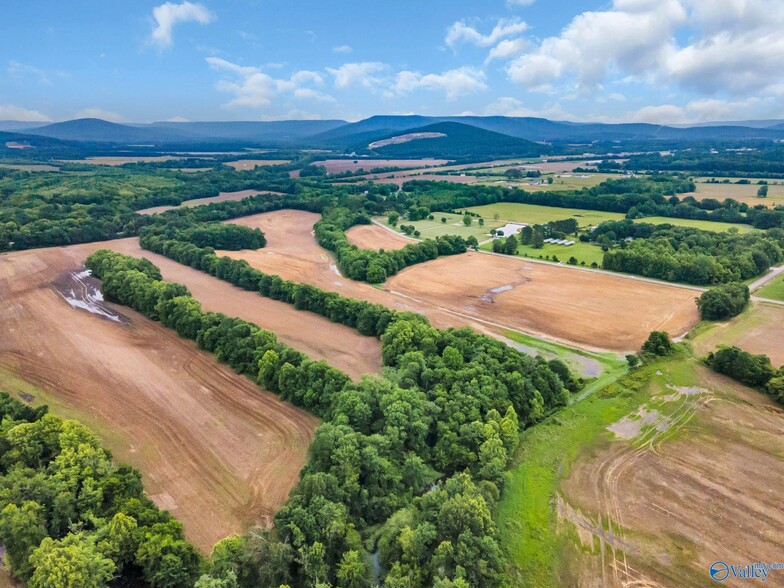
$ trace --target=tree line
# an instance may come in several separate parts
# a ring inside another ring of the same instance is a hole
[[[361,249],[350,243],[345,234],[346,229],[357,224],[370,224],[370,219],[365,213],[354,213],[347,209],[337,208],[325,212],[321,221],[317,222],[314,228],[317,241],[323,247],[334,253],[341,273],[349,278],[370,283],[381,283],[405,267],[431,260],[443,255],[454,255],[467,252],[468,244],[461,236],[447,235],[425,240],[419,243],[409,244],[399,250],[377,250]]]
[[[309,461],[287,504],[275,515],[275,530],[264,535],[262,547],[257,535],[229,539],[217,545],[205,585],[311,585],[369,586],[372,576],[368,553],[377,547],[385,586],[498,586],[505,563],[491,516],[520,428],[533,424],[566,402],[570,391],[580,386],[563,363],[525,356],[501,343],[467,329],[438,331],[419,315],[395,312],[380,335],[385,369],[382,377],[367,377],[356,383],[324,362],[316,362],[277,341],[274,335],[242,320],[204,311],[182,286],[160,282],[146,264],[112,252],[100,251],[90,257],[87,265],[101,278],[106,297],[131,305],[215,354],[217,358],[257,381],[259,385],[320,416],[325,421],[316,434]],[[364,542],[370,528],[379,531],[379,541]],[[228,579],[237,584],[220,584]]]
[[[669,281],[700,285],[711,285],[742,281],[758,276],[784,259],[784,230],[780,229],[742,234],[730,232],[715,232],[665,224],[656,225],[623,221],[609,221],[602,223],[587,236],[590,241],[604,243],[604,248],[614,247],[604,252],[602,267],[609,270],[640,275]]]
[[[192,586],[202,571],[203,559],[193,546],[184,539],[182,526],[168,512],[160,510],[144,495],[140,472],[126,465],[115,465],[95,434],[79,423],[50,415],[45,406],[32,409],[2,392],[0,400],[0,538],[5,547],[5,563],[15,577],[33,588],[102,587],[110,582],[136,584],[143,582],[156,587]]]

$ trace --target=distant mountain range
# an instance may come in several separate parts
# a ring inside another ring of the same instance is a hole
[[[146,146],[164,149],[168,146],[233,145],[241,147],[312,148],[336,150],[352,153],[401,157],[437,156],[458,158],[492,154],[521,156],[543,154],[550,150],[549,144],[586,144],[596,142],[644,143],[672,141],[784,140],[784,121],[778,120],[725,123],[706,123],[690,126],[668,126],[639,123],[616,124],[568,122],[529,117],[477,116],[435,117],[415,116],[375,116],[356,122],[337,120],[303,120],[256,122],[160,122],[145,124],[119,124],[97,119],[80,119],[49,124],[0,121],[0,131],[72,142],[113,145],[116,149],[122,146]],[[411,133],[440,133],[446,136],[404,141],[383,141]],[[384,147],[370,148],[371,143],[384,142]]]

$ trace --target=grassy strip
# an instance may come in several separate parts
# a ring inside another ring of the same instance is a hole
[[[507,473],[504,488],[497,512],[501,539],[510,559],[509,584],[516,586],[530,586],[540,588],[558,585],[559,570],[568,563],[559,557],[566,544],[573,543],[570,537],[558,534],[553,503],[560,480],[568,475],[570,466],[581,452],[611,440],[606,427],[634,410],[650,398],[645,388],[658,366],[651,365],[624,376],[618,382],[603,386],[602,390],[564,409],[538,425],[524,432],[512,469]]]
[[[758,290],[753,293],[753,295],[758,297],[781,301],[784,301],[784,276],[780,276],[770,282]]]

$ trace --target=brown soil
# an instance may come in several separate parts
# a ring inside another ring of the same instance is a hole
[[[586,565],[582,565],[580,586],[677,586],[708,585],[708,569],[715,560],[736,564],[779,561],[783,546],[784,510],[779,490],[784,476],[784,411],[756,393],[702,368],[696,367],[705,394],[683,397],[682,408],[668,417],[667,426],[652,429],[634,442],[616,440],[577,460],[562,486],[563,498],[573,509],[558,509],[580,529],[591,532],[582,544],[594,556],[586,556]],[[783,570],[771,570],[767,584],[783,585]],[[599,537],[600,550],[594,548],[593,536]],[[674,441],[666,441],[666,435],[678,434]]]
[[[62,160],[67,163],[73,163],[97,165],[116,166],[120,166],[129,163],[152,162],[165,162],[180,159],[184,159],[183,157],[167,156],[138,156],[120,157],[108,156],[106,157],[89,157],[85,159],[80,159]]]
[[[715,350],[719,345],[736,346],[750,353],[767,355],[775,368],[784,365],[784,305],[759,302],[753,302],[750,309],[729,321],[717,323],[710,329],[696,337],[693,342],[694,351],[701,357]]]
[[[652,330],[664,330],[675,336],[684,335],[698,320],[694,290],[636,280],[600,272],[593,272],[480,253],[468,253],[460,256],[444,257],[428,263],[410,267],[389,279],[386,288],[420,299],[435,301],[452,310],[481,318],[527,332],[542,333],[547,336],[588,346],[618,351],[637,350]]]
[[[271,191],[244,190],[233,192],[221,192],[217,197],[210,197],[187,200],[183,202],[178,206],[159,206],[135,211],[139,214],[157,214],[180,207],[193,207],[215,203],[229,201],[239,201],[249,197],[260,195],[284,195],[283,193]]]
[[[358,159],[336,159],[317,161],[311,164],[315,166],[325,166],[327,173],[334,174],[340,173],[348,171],[354,172],[360,169],[367,171],[376,168],[387,168],[391,167],[404,168],[412,168],[438,166],[448,163],[448,160],[438,159]]]
[[[252,170],[257,166],[261,166],[280,165],[290,163],[291,160],[274,160],[252,159],[245,159],[231,162],[226,162],[223,164],[234,168],[234,169],[238,171]]]
[[[416,240],[404,236],[398,235],[374,224],[369,225],[358,225],[351,228],[345,233],[350,243],[364,249],[375,249],[396,250],[401,249],[409,244],[418,242]]]
[[[110,304],[104,305],[122,317],[121,323],[69,306],[52,286],[80,268],[88,250],[98,249],[100,245],[36,250],[0,256],[0,366],[43,389],[66,414],[82,418],[97,431],[119,461],[128,462],[142,471],[146,490],[159,506],[170,510],[184,525],[187,537],[207,553],[219,539],[254,525],[269,525],[274,512],[284,503],[305,461],[317,422],[314,417],[281,401],[195,347],[194,343],[126,308]],[[134,252],[133,240],[109,244],[117,249]],[[215,289],[215,299],[223,287],[217,281],[207,286]],[[223,309],[230,310],[233,301],[227,294]],[[2,383],[13,392],[12,381]]]
[[[267,238],[268,246],[258,251],[219,252],[224,255],[245,260],[260,270],[300,282],[305,282],[352,297],[380,303],[399,310],[410,310],[425,314],[436,327],[460,327],[469,325],[483,332],[496,332],[505,327],[587,347],[618,351],[637,350],[653,329],[663,329],[676,336],[684,334],[698,320],[693,290],[600,273],[478,253],[446,257],[408,268],[386,282],[384,290],[340,276],[330,255],[315,242],[311,229],[320,215],[299,211],[284,210],[237,219],[231,222],[262,229]]]
[[[748,204],[750,206],[761,204],[768,207],[784,203],[784,186],[779,184],[773,184],[769,185],[768,198],[757,198],[757,192],[760,187],[756,182],[758,180],[751,180],[755,183],[749,184],[742,184],[704,183],[701,181],[696,183],[697,188],[696,193],[684,194],[680,197],[692,196],[698,200],[712,198],[721,201],[727,198],[731,198],[740,202]]]

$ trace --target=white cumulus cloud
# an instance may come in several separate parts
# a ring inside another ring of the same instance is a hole
[[[262,109],[269,109],[281,100],[291,99],[335,103],[335,98],[316,89],[324,84],[323,76],[317,72],[307,70],[297,71],[287,78],[275,78],[264,72],[260,68],[251,66],[242,66],[217,57],[209,57],[205,60],[215,70],[220,72],[224,75],[216,84],[217,89],[234,96],[224,107],[244,107]]]
[[[343,44],[345,45],[341,45],[333,47],[332,50],[333,53],[342,54],[349,54],[353,52],[353,48],[351,46],[347,45]]]
[[[464,21],[459,21],[452,24],[449,28],[444,42],[453,49],[460,44],[469,44],[481,47],[486,47],[494,45],[504,38],[519,35],[527,29],[528,25],[523,21],[516,18],[510,19],[499,19],[489,34],[482,34],[475,28],[469,25]]]
[[[357,62],[353,63],[346,63],[336,68],[326,68],[329,74],[333,75],[335,87],[342,89],[354,86],[360,86],[368,88],[374,88],[379,86],[383,82],[383,78],[379,74],[384,73],[388,66],[379,62]]]
[[[448,100],[453,100],[459,97],[487,89],[484,72],[472,67],[462,67],[455,69],[438,74],[434,73],[423,74],[413,71],[402,71],[397,74],[393,90],[399,94],[406,93],[419,89],[434,90],[440,90],[444,91]]]
[[[38,111],[24,108],[10,104],[0,104],[0,120],[35,122],[48,122],[52,120],[46,115]]]
[[[215,18],[214,14],[201,4],[186,1],[179,3],[167,2],[153,9],[153,16],[155,23],[151,36],[151,42],[161,48],[170,47],[173,42],[173,29],[178,23],[189,22],[196,22],[203,25],[212,22]]]

